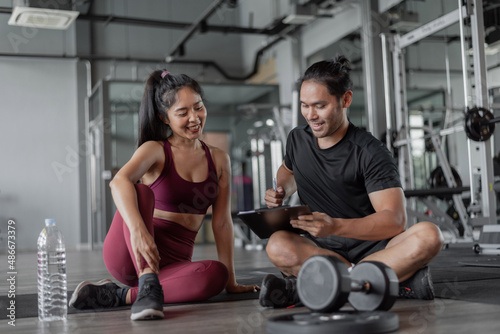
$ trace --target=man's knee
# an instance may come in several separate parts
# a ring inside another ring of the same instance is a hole
[[[296,242],[293,241],[297,236],[290,232],[284,231],[276,231],[269,239],[266,247],[266,251],[270,260],[274,263],[278,265],[288,266],[292,266],[296,265],[299,261],[297,251]]]
[[[442,248],[444,240],[441,232],[439,228],[434,224],[430,222],[420,222],[412,226],[413,231],[412,231],[414,239],[418,246],[420,252],[423,252],[432,257],[438,254]]]

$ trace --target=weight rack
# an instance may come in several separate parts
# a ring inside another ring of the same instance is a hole
[[[401,147],[398,164],[403,185],[405,189],[414,189],[413,170],[410,153],[411,147],[409,120],[406,92],[405,63],[403,52],[405,48],[421,40],[458,22],[460,26],[462,61],[464,84],[465,111],[473,108],[487,106],[488,100],[486,82],[485,52],[484,43],[483,0],[458,0],[458,8],[451,12],[404,35],[381,33],[383,48],[384,89],[386,104],[387,132],[388,136],[392,133],[393,119],[394,114],[396,128],[402,140],[407,140],[407,144]],[[494,178],[493,173],[492,140],[488,139],[483,141],[474,141],[468,138],[467,143],[468,148],[471,203],[472,210],[469,214],[467,221],[470,227],[497,224],[496,211],[496,195],[493,189]],[[467,54],[465,47],[464,18],[470,19],[473,53],[472,58],[474,77],[474,91],[469,89],[470,84],[468,79]],[[409,208],[415,208],[415,199],[409,198]],[[444,168],[446,180],[452,179],[452,175]],[[395,101],[393,109],[391,101],[391,91],[395,92],[394,97]],[[393,84],[392,88],[390,77],[391,69]],[[387,139],[387,145],[391,146],[391,141]],[[500,254],[499,249],[495,254]]]

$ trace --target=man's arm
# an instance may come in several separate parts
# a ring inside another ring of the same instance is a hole
[[[365,217],[352,219],[333,218],[323,213],[315,212],[312,215],[300,216],[298,220],[291,220],[292,226],[302,229],[317,237],[323,237],[328,235],[332,235],[363,240],[381,240],[390,238],[404,231],[406,223],[406,215],[404,194],[401,188],[391,188],[374,192],[369,194],[370,201],[376,212]]]
[[[281,206],[284,200],[292,195],[297,189],[293,173],[294,172],[287,168],[284,161],[277,172],[277,176],[276,191],[274,189],[270,189],[266,190],[265,196],[265,200],[268,207],[274,207]]]

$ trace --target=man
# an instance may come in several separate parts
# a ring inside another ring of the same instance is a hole
[[[296,278],[303,263],[313,255],[332,255],[341,259],[349,268],[361,261],[380,261],[392,268],[398,276],[400,283],[400,295],[407,298],[434,299],[432,283],[427,265],[441,250],[443,243],[441,232],[433,223],[421,222],[405,230],[406,221],[405,200],[394,159],[384,145],[370,134],[354,126],[347,118],[347,109],[352,101],[352,85],[349,61],[342,55],[334,59],[313,64],[299,81],[300,89],[301,112],[308,124],[293,129],[288,136],[284,161],[277,173],[277,189],[267,189],[265,199],[269,208],[282,205],[283,201],[297,191],[301,202],[309,206],[313,212],[290,222],[292,226],[309,232],[302,236],[288,231],[278,231],[270,237],[266,250],[271,261],[285,275],[285,279],[270,275],[264,278],[259,299],[263,307],[286,307],[300,302],[296,291]]]

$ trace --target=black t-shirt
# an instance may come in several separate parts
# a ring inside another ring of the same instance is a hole
[[[369,133],[356,127],[350,122],[347,133],[341,141],[328,149],[320,149],[317,144],[317,140],[308,125],[300,126],[291,131],[287,140],[285,160],[286,167],[293,171],[301,204],[307,204],[314,211],[322,212],[336,218],[362,218],[375,212],[367,195],[372,192],[395,187],[401,187],[397,166],[391,154],[383,144]]]

